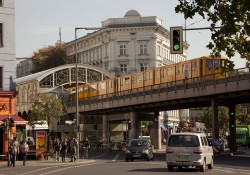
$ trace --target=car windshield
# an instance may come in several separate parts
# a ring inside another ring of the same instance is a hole
[[[130,146],[143,146],[147,144],[146,140],[132,140],[130,144]]]
[[[200,146],[198,139],[198,136],[190,135],[171,135],[169,139],[168,146],[179,147],[196,147]]]

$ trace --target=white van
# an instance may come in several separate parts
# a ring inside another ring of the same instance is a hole
[[[177,168],[182,169],[184,167],[192,167],[199,168],[201,172],[204,172],[206,168],[207,165],[209,169],[213,169],[213,158],[214,158],[212,146],[210,145],[209,144],[206,135],[203,133],[194,133],[184,132],[182,133],[174,133],[170,135],[167,143],[166,150],[166,161],[169,171],[173,171],[174,167],[179,167]]]

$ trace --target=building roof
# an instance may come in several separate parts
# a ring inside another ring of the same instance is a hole
[[[43,71],[32,74],[27,76],[21,77],[16,79],[16,82],[17,84],[29,81],[34,80],[38,78],[47,72],[48,72],[52,69],[48,69],[48,70]]]

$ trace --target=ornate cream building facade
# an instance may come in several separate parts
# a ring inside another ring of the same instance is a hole
[[[68,60],[69,63],[75,63],[75,55],[77,51],[78,64],[87,64],[99,67],[117,76],[143,71],[162,66],[179,62],[185,61],[187,57],[186,51],[189,46],[185,41],[183,44],[183,54],[170,54],[170,31],[163,27],[163,21],[155,16],[148,16],[144,17],[140,15],[138,11],[134,10],[129,10],[123,18],[111,18],[102,22],[101,28],[86,35],[70,42],[66,43],[66,47]],[[163,120],[168,120],[172,121],[171,126],[175,120],[177,122],[182,118],[184,121],[188,116],[188,110],[175,110],[173,111],[167,111],[167,113],[160,113]]]

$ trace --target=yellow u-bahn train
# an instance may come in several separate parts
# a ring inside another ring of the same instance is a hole
[[[189,60],[156,68],[141,72],[126,75],[102,81],[80,85],[78,85],[78,96],[79,100],[84,99],[96,97],[100,95],[118,95],[122,93],[139,92],[146,88],[168,83],[173,82],[178,82],[182,80],[194,78],[203,76],[207,76],[211,75],[211,77],[216,78],[222,78],[221,72],[221,68],[227,65],[227,60],[225,57],[217,58],[213,58],[209,56],[202,57]],[[71,98],[75,98],[76,87],[71,87],[66,89],[68,90]]]

